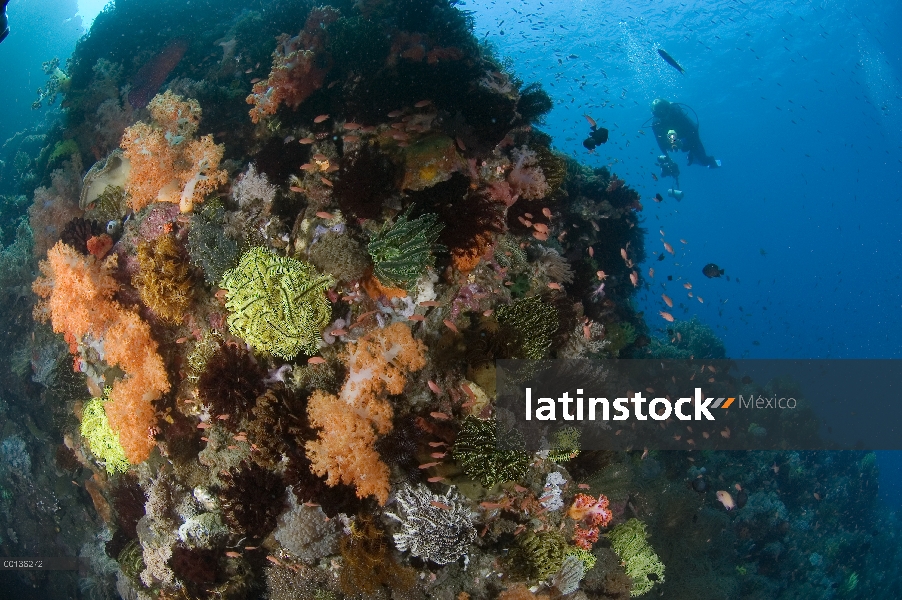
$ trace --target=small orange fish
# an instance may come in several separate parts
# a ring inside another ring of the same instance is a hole
[[[295,186],[290,186],[290,191],[297,193],[303,193],[304,191],[303,189]]]
[[[638,276],[635,270],[630,273],[630,279],[634,287],[638,287]]]
[[[430,503],[431,505],[444,510],[451,510],[451,506],[441,502],[432,500]]]
[[[346,130],[357,130],[361,128],[362,126],[361,124],[354,122],[347,122],[342,126]]]
[[[775,461],[771,468],[774,474],[778,474],[780,469],[778,465],[777,465]]]
[[[356,135],[346,135],[342,138],[344,142],[351,143],[355,143],[360,141],[360,137]]]
[[[541,223],[533,223],[533,228],[537,231],[541,233],[545,233],[547,234],[549,230],[547,226]]]
[[[538,231],[534,231],[532,235],[536,239],[540,241],[544,241],[548,239],[548,234],[539,232]]]
[[[692,289],[692,284],[688,282],[687,282],[683,284],[683,287],[686,289]]]
[[[334,186],[333,185],[333,183],[329,180],[324,177],[320,177],[322,183],[327,186],[330,187]]]
[[[703,297],[698,296],[697,299],[700,303],[704,303],[703,299],[701,298]]]
[[[441,306],[441,303],[440,303],[436,301],[423,301],[418,304],[419,306],[424,307],[436,307]]]
[[[211,427],[211,423],[201,422],[197,424],[197,428],[203,430],[207,429]]]
[[[552,217],[552,213],[550,209],[546,207],[542,209],[542,213],[545,217],[550,219]]]
[[[386,115],[390,118],[396,118],[403,115],[403,111],[401,110],[395,110],[390,112]]]
[[[230,416],[229,414],[221,414],[217,416],[217,419],[222,420],[227,420],[231,417]]]
[[[738,491],[742,491],[742,487],[739,483],[735,483],[737,484],[734,484],[734,488]]]
[[[272,563],[278,566],[281,566],[281,562],[276,558],[270,555],[266,555],[266,559]]]
[[[435,476],[437,477],[431,477],[426,480],[431,483],[435,483],[445,481],[445,478],[440,476]]]
[[[583,483],[581,483],[577,485],[578,489],[590,489],[591,487],[590,485]]]
[[[441,420],[450,420],[451,417],[445,413],[441,412],[430,412],[430,416],[431,416],[436,419]]]
[[[651,278],[655,277],[654,276],[654,270],[653,268],[649,268],[648,272],[648,276]]]
[[[178,338],[176,341],[177,344],[181,344],[186,342],[188,338],[186,337],[180,337],[182,338]]]
[[[448,319],[444,319],[443,322],[445,326],[455,333],[459,333],[459,331],[456,327],[453,322]]]
[[[819,493],[813,493],[813,497],[817,500],[820,501],[821,499],[821,495],[820,497]]]
[[[394,132],[391,137],[396,140],[403,141],[408,140],[409,136],[405,133],[401,132]]]
[[[299,140],[299,143],[304,145],[308,145],[312,144],[316,141],[315,140],[309,137],[304,137]]]
[[[327,114],[321,114],[314,118],[313,123],[317,124],[321,123],[329,119],[331,117]]]
[[[710,434],[707,432],[703,432],[702,434],[705,439],[709,439],[710,438]]]
[[[348,331],[345,329],[335,329],[330,332],[330,335],[337,337],[341,337],[342,336],[347,335]]]
[[[672,308],[673,306],[673,302],[671,298],[665,294],[661,294],[662,298],[667,306]]]
[[[429,463],[421,464],[417,467],[422,470],[423,470],[431,468],[441,464],[440,462],[431,462]]]
[[[416,108],[423,108],[430,105],[432,103],[431,100],[422,100],[414,104],[415,109]]]
[[[736,506],[736,505],[730,493],[724,490],[716,491],[717,500],[721,502],[721,503],[727,511],[733,510]]]
[[[561,288],[560,284],[552,282],[547,284],[548,288],[551,289],[559,291],[561,290]]]
[[[231,551],[227,551],[225,554],[226,557],[233,558],[240,558],[241,554],[237,552]]]
[[[588,249],[588,253],[590,257],[594,257],[594,250],[592,246],[589,246]]]
[[[434,458],[439,459],[445,458],[447,456],[447,452],[435,452],[430,454],[430,457]]]
[[[310,357],[307,362],[312,365],[320,364],[324,364],[326,362],[324,358],[317,356],[313,356],[315,357]]]
[[[626,250],[623,248],[621,248],[620,253],[624,261],[626,261],[628,260],[628,256]]]
[[[411,315],[408,319],[410,321],[417,321],[417,322],[426,320],[424,315],[413,314],[415,315]]]
[[[659,311],[660,316],[669,322],[674,322],[674,317],[670,313],[662,311]]]
[[[663,242],[664,247],[667,252],[673,255],[674,255],[674,251],[672,246],[668,243],[667,242]]]
[[[435,393],[437,394],[441,394],[442,392],[441,388],[434,382],[434,381],[430,380],[427,383],[428,387]]]
[[[603,270],[599,270],[596,274],[597,278],[601,281],[603,281],[607,279],[607,275],[606,274]]]
[[[583,114],[584,117],[590,125],[590,127],[594,127],[593,128],[597,127],[597,123],[596,122],[593,118],[586,114]]]
[[[688,244],[688,242],[684,239],[680,239],[679,241],[683,244]]]
[[[330,220],[335,218],[333,214],[328,212],[322,211],[318,211],[317,213],[316,211],[316,216],[320,218]]]
[[[461,139],[460,137],[455,137],[455,141],[458,148],[462,151],[466,151],[466,147],[464,143]]]
[[[259,78],[254,78],[249,82],[252,84],[254,84],[262,80],[262,79],[258,77]]]

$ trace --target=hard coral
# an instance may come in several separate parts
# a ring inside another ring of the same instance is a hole
[[[425,364],[425,346],[413,338],[408,327],[402,323],[395,323],[385,328],[373,331],[358,340],[349,357],[349,375],[338,397],[317,390],[311,397],[307,408],[311,426],[321,429],[319,439],[307,442],[306,447],[313,472],[319,475],[328,475],[327,484],[334,485],[340,481],[357,486],[358,497],[374,495],[382,505],[387,501],[389,490],[389,470],[374,447],[378,435],[385,435],[392,430],[393,409],[384,397],[389,394],[396,395],[404,391],[407,373],[421,369]]]
[[[226,306],[230,311],[228,322],[230,329],[261,352],[292,360],[300,351],[312,355],[318,351],[321,332],[329,322],[332,310],[324,292],[335,282],[331,277],[321,274],[310,264],[289,258],[276,256],[262,247],[254,247],[243,255],[237,267],[226,272],[220,285],[228,291]]]
[[[217,169],[224,151],[224,146],[215,144],[210,134],[195,140],[190,139],[196,131],[200,115],[200,105],[194,100],[186,101],[168,91],[155,97],[148,106],[153,118],[153,124],[139,122],[125,130],[121,143],[125,157],[131,165],[125,188],[130,196],[130,206],[136,211],[155,201],[166,201],[179,204],[181,212],[191,212],[195,202],[202,202],[205,196],[227,181],[227,172]]]
[[[51,320],[55,332],[64,334],[73,349],[88,336],[100,343],[102,359],[109,365],[120,366],[126,377],[114,382],[109,401],[104,407],[112,429],[118,432],[127,458],[133,465],[146,460],[155,444],[152,433],[156,423],[156,415],[152,403],[169,390],[168,377],[147,324],[135,313],[125,309],[112,299],[119,286],[111,276],[117,260],[113,256],[101,263],[93,257],[86,257],[59,241],[48,253],[48,257],[40,266],[43,276],[35,281],[33,289],[42,299],[35,308],[35,318],[42,321]]]
[[[255,106],[249,112],[253,122],[257,123],[266,116],[274,114],[281,103],[295,109],[314,92],[321,87],[330,68],[331,59],[324,49],[328,39],[327,26],[339,19],[340,13],[335,9],[327,6],[315,8],[311,11],[300,33],[294,37],[284,34],[278,37],[276,49],[273,53],[272,69],[267,79],[255,83],[252,92],[247,98],[247,103]]]
[[[172,324],[180,323],[188,311],[194,296],[194,282],[185,252],[177,243],[173,235],[169,234],[158,238],[152,242],[144,241],[139,244],[137,255],[140,270],[131,280],[140,293],[143,302],[161,319]]]

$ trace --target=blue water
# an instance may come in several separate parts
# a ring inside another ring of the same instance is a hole
[[[607,165],[642,193],[649,259],[641,271],[654,267],[655,275],[637,301],[651,324],[667,325],[657,316],[667,274],[674,276],[666,291],[678,304],[673,315],[683,319],[695,315],[713,328],[725,343],[729,356],[759,358],[902,358],[902,276],[897,267],[902,237],[902,50],[897,42],[902,25],[902,4],[891,2],[555,2],[528,1],[523,3],[467,2],[477,21],[477,33],[514,60],[515,69],[524,81],[541,81],[556,101],[546,125],[559,149],[593,166]],[[680,203],[665,195],[673,180],[654,180],[657,147],[647,122],[650,104],[657,96],[684,103],[696,110],[706,151],[723,162],[723,168],[685,167],[685,155],[679,157],[684,198]],[[897,507],[902,497],[902,454],[886,452],[879,455],[882,497]],[[611,130],[611,140],[592,155],[581,144],[589,129],[584,113]],[[721,266],[732,280],[704,278],[700,269],[711,261]],[[683,76],[657,56],[657,48],[665,48],[687,71]],[[659,228],[678,254],[659,263],[655,254],[664,252]],[[691,282],[694,299],[680,286]],[[656,192],[665,197],[663,204],[651,200]]]

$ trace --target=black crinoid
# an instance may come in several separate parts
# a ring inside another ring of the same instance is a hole
[[[384,201],[397,193],[402,172],[386,153],[381,152],[378,144],[368,144],[355,151],[347,154],[339,161],[339,170],[336,175],[333,186],[333,194],[344,213],[352,217],[368,219],[380,218]]]
[[[60,239],[66,244],[74,248],[83,254],[88,254],[87,242],[90,238],[104,234],[104,229],[99,222],[78,217],[70,221],[63,229]]]
[[[199,378],[197,386],[199,398],[210,410],[213,415],[229,415],[223,422],[232,431],[236,430],[242,418],[247,415],[255,405],[257,398],[266,390],[263,381],[265,373],[246,350],[223,343],[206,364],[206,368]]]
[[[253,462],[245,461],[221,476],[226,486],[220,493],[222,513],[224,519],[231,529],[238,533],[246,535],[253,539],[264,539],[275,527],[277,518],[284,508],[286,501],[285,484],[283,478],[277,474],[261,467]]]

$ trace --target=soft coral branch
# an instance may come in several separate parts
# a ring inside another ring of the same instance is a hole
[[[85,256],[60,241],[48,253],[47,260],[41,262],[40,267],[43,276],[37,279],[32,288],[43,300],[35,307],[35,317],[43,321],[50,320],[55,332],[64,334],[72,348],[87,336],[99,341],[102,358],[110,366],[118,366],[126,375],[114,384],[105,408],[111,427],[120,434],[120,441],[130,462],[134,464],[146,460],[155,444],[151,433],[157,423],[152,402],[170,389],[167,374],[148,325],[135,313],[126,309],[114,300],[113,295],[120,288],[111,275],[116,265],[115,255],[102,262],[91,256]]]
[[[389,470],[374,447],[377,437],[392,431],[393,408],[384,397],[402,393],[407,380],[406,375],[425,366],[425,346],[413,337],[408,327],[401,323],[395,323],[385,328],[373,331],[359,339],[348,358],[349,376],[338,396],[318,391],[311,397],[308,406],[308,415],[312,426],[321,429],[319,439],[308,442],[305,447],[312,464],[311,470],[318,475],[327,477],[328,485],[335,485],[339,482],[355,485],[360,498],[373,494],[382,505],[387,501],[389,490]]]

